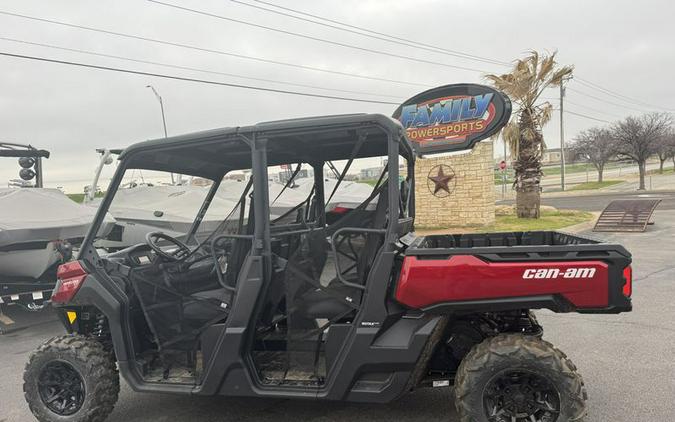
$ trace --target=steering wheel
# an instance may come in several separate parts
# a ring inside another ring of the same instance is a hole
[[[169,261],[178,261],[188,256],[192,252],[187,245],[173,237],[161,232],[151,232],[146,235],[146,243],[157,255]],[[163,250],[158,246],[157,241],[162,239],[178,247],[178,249],[170,253]]]

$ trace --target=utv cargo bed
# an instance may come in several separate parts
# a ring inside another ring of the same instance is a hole
[[[399,281],[396,290],[396,298],[401,304],[431,312],[459,312],[480,309],[494,311],[497,306],[500,310],[546,308],[557,312],[616,313],[631,311],[631,254],[621,246],[566,233],[549,231],[437,235],[418,237],[406,251]]]

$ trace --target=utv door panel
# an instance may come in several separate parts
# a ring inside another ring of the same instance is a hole
[[[244,348],[248,341],[249,325],[251,321],[251,313],[255,306],[263,284],[263,257],[249,255],[245,261],[240,273],[237,285],[237,290],[233,304],[223,329],[214,329],[206,332],[218,336],[218,340],[212,344],[213,350],[208,352],[210,359],[204,362],[205,371],[202,385],[196,389],[199,394],[210,395],[218,393],[221,388],[226,390],[231,389],[237,393],[233,395],[250,395],[248,384],[242,384],[242,380],[250,381],[245,360],[246,353]],[[212,340],[207,343],[208,347]],[[221,387],[224,379],[226,381]]]

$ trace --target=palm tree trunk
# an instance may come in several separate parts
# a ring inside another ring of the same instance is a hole
[[[519,126],[520,138],[519,143],[518,158],[514,166],[515,174],[516,172],[514,185],[516,192],[516,210],[518,218],[539,218],[540,214],[540,182],[542,173],[541,168],[541,154],[542,136],[536,124],[531,118],[531,114],[530,110],[523,110],[519,118]],[[531,136],[525,136],[528,132]]]

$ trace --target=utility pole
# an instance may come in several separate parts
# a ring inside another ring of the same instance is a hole
[[[564,116],[563,101],[565,93],[564,83],[573,77],[570,76],[562,79],[560,86],[560,141],[561,163],[561,187],[564,192],[565,188],[565,149],[564,126]]]
[[[168,138],[168,134],[167,132],[165,116],[162,97],[152,85],[147,85],[146,88],[150,88],[156,97],[160,105],[161,113],[162,117],[163,127],[165,138]],[[174,176],[172,172],[171,174],[172,184],[177,183],[179,186],[182,182],[182,175],[178,175],[177,181],[174,181]]]
[[[506,169],[502,170],[502,199],[505,199],[506,193],[507,188],[506,187],[507,176],[506,173]],[[506,139],[502,135],[504,150],[504,160],[507,164],[508,167],[507,154],[507,143]]]

